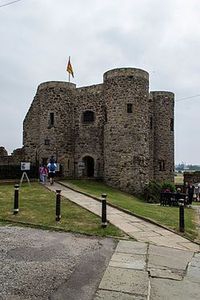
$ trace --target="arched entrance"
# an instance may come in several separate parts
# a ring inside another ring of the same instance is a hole
[[[85,165],[84,175],[88,177],[93,177],[94,175],[94,160],[93,158],[89,156],[85,156],[83,159],[83,161]]]

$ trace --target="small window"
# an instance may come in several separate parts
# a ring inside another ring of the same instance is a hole
[[[153,127],[153,118],[154,117],[150,116],[150,128],[152,131]]]
[[[70,168],[70,160],[68,158],[68,171]]]
[[[107,109],[105,107],[105,112],[104,110],[105,116],[105,122],[107,122]]]
[[[54,126],[54,113],[50,113],[49,118],[49,124],[50,126]]]
[[[170,123],[170,130],[173,131],[174,131],[174,120],[175,119],[171,118]]]
[[[127,106],[127,113],[132,113],[132,103],[128,103]]]
[[[46,145],[50,145],[50,140],[49,139],[45,139],[44,144]]]
[[[83,122],[86,123],[94,122],[94,112],[92,111],[85,111],[83,114]]]
[[[159,171],[165,171],[165,161],[164,160],[160,160],[159,163]]]

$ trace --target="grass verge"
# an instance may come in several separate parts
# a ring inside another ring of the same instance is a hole
[[[0,185],[0,226],[8,224],[18,224],[21,226],[26,225],[44,229],[68,231],[72,232],[88,234],[89,235],[105,236],[122,237],[126,235],[110,223],[105,229],[101,228],[101,221],[99,217],[93,214],[68,200],[64,198],[61,198],[61,213],[62,217],[60,222],[55,222],[55,194],[38,183],[31,183],[31,186],[27,185],[22,185],[19,192],[19,207],[20,211],[17,215],[13,215],[13,209],[14,189],[12,185]]]
[[[174,178],[175,185],[176,184],[183,185],[184,181],[184,177],[182,173],[180,173],[176,174],[176,176]]]
[[[77,189],[90,195],[93,195],[97,197],[100,197],[102,193],[106,193],[108,202],[109,202],[120,208],[126,209],[135,214],[153,221],[159,224],[167,227],[178,232],[179,228],[179,207],[164,207],[159,205],[146,203],[146,202],[131,195],[118,190],[108,186],[101,182],[92,181],[88,180],[68,180],[66,181],[62,181],[62,183],[67,184],[73,188]],[[185,231],[184,235],[190,239],[195,240],[198,235],[195,222],[195,211],[192,209],[185,209]]]

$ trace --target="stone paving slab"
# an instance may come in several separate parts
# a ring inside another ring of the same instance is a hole
[[[145,243],[141,243],[130,241],[119,241],[119,242],[115,251],[116,252],[126,253],[137,254],[141,254],[145,255],[147,251],[147,244]]]
[[[156,236],[143,237],[136,239],[139,241],[145,242],[145,241],[153,244],[167,247],[176,248],[182,250],[199,251],[199,245],[198,245],[187,240],[178,235],[174,234],[175,235],[166,236],[168,237],[164,236],[154,237]]]
[[[135,239],[139,240],[143,239],[143,241],[144,241],[148,240],[147,241],[152,237],[158,237],[158,239],[161,235],[160,234],[153,231],[138,231],[136,232],[135,230],[134,235],[133,232],[126,231],[128,232],[126,233],[133,234]]]
[[[160,227],[159,228],[155,228],[154,231],[154,232],[158,233],[162,236],[170,236],[168,237],[173,236],[174,236],[174,232],[173,232],[169,230],[164,229]]]
[[[153,300],[168,299],[195,300],[199,299],[198,290],[200,293],[200,253],[195,253],[192,251],[182,250],[170,248],[132,241],[120,241],[117,246],[108,266],[101,282],[95,299],[146,299]],[[138,270],[138,264],[143,270]],[[112,267],[115,262],[117,267]]]
[[[146,300],[147,298],[146,296],[136,295],[124,293],[111,291],[99,290],[96,295],[94,299],[95,300]]]
[[[150,300],[195,300],[199,299],[200,291],[200,286],[199,284],[185,281],[178,281],[166,279],[158,279],[154,278],[150,280],[151,284],[151,289]]]
[[[190,281],[193,282],[199,283],[200,285],[200,253],[195,253],[195,254],[190,263],[189,264],[186,277],[185,278]]]
[[[193,256],[193,252],[189,251],[186,251],[175,249],[165,247],[161,247],[152,245],[149,245],[148,258],[148,268],[160,268],[161,266],[166,268],[170,268],[182,270],[185,270],[189,261],[191,260]]]
[[[109,221],[113,224],[117,224],[116,226],[122,230],[123,231],[127,233],[132,232],[142,232],[144,231],[136,226],[132,226],[134,225],[127,223],[124,219],[122,220],[118,220],[117,222],[117,219],[115,223],[114,220],[110,219]]]
[[[109,266],[116,267],[133,269],[142,270],[144,270],[146,265],[146,255],[131,254],[123,253],[114,253],[110,261]]]
[[[198,245],[187,240],[183,241],[179,242],[179,243],[181,247],[182,250],[184,248],[191,251],[199,252],[200,250],[200,245]]]
[[[196,267],[200,268],[200,253],[195,253],[195,254],[191,262],[191,266],[196,266]]]
[[[151,277],[154,278],[154,277],[159,278],[163,278],[177,280],[182,280],[183,278],[183,273],[182,275],[171,271],[172,270],[164,269],[154,269],[150,268],[149,271]]]
[[[99,288],[102,289],[106,290],[123,292],[127,293],[140,295],[145,296],[147,296],[148,292],[148,273],[144,271],[140,271],[136,270],[119,268],[109,266],[104,274],[103,278],[100,284]]]
[[[127,225],[127,224],[123,222],[124,223],[120,222],[122,223],[116,222],[114,222],[110,220],[111,223],[114,224],[118,224],[118,226],[117,227],[124,231],[129,235],[135,239],[137,238],[134,237],[134,233],[141,233],[145,232],[143,230],[136,227],[137,226]]]
[[[187,275],[187,279],[191,282],[198,283],[200,284],[200,269],[198,267],[192,266],[188,269]]]

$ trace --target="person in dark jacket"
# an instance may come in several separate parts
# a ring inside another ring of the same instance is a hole
[[[57,164],[56,164],[54,159],[53,156],[52,156],[48,164],[47,163],[48,173],[51,186],[54,182],[55,173],[56,173]]]
[[[188,186],[187,187],[188,200],[188,204],[190,208],[191,207],[193,199],[194,193],[194,186],[192,182],[189,182]]]

